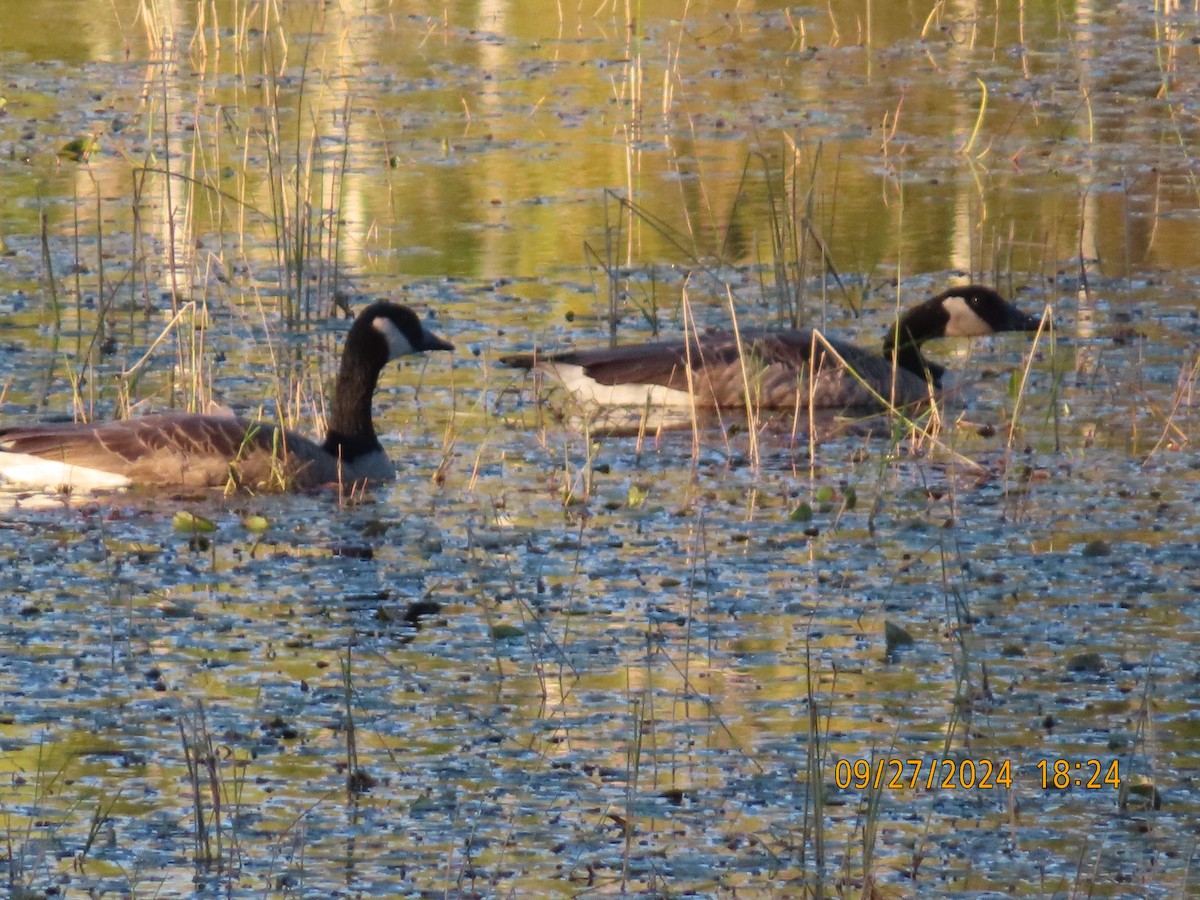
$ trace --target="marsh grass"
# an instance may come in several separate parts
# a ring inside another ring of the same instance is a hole
[[[66,778],[68,761],[55,772],[44,768],[47,762],[46,744],[39,742],[35,769],[31,774],[33,789],[28,806],[23,810],[10,809],[0,802],[0,817],[3,821],[3,846],[6,853],[5,885],[13,898],[30,898],[43,896],[32,887],[39,882],[52,864],[53,844],[57,842],[60,829],[64,829],[84,801],[80,796],[63,810],[50,799],[62,792],[62,785]],[[24,784],[25,773],[14,772],[9,775],[16,784]]]
[[[148,67],[141,116],[149,149],[136,160],[127,132],[108,141],[131,167],[133,232],[128,269],[118,279],[110,277],[107,260],[125,248],[111,249],[105,230],[107,200],[88,159],[77,163],[83,177],[76,180],[71,246],[74,265],[60,272],[46,214],[41,214],[41,277],[53,323],[53,346],[44,373],[40,406],[49,405],[61,358],[75,418],[88,422],[98,416],[128,417],[140,407],[154,405],[205,413],[213,408],[214,381],[220,375],[220,352],[209,340],[210,317],[230,311],[243,316],[230,275],[237,270],[251,276],[245,292],[269,336],[270,378],[264,380],[265,404],[283,426],[307,432],[323,431],[325,393],[320,374],[316,389],[303,388],[301,382],[314,377],[298,344],[288,360],[276,346],[271,323],[277,316],[289,331],[333,309],[339,304],[338,232],[353,110],[348,98],[331,99],[331,77],[310,75],[309,47],[304,47],[298,90],[280,81],[288,56],[282,8],[273,2],[259,5],[261,40],[253,41],[249,10],[225,42],[219,29],[205,30],[206,6],[188,48],[177,45],[178,24],[167,6],[142,2],[135,20],[156,62]],[[213,83],[222,52],[234,54],[241,72],[259,74],[266,102],[245,105],[258,120],[245,123],[242,159],[223,160],[224,132],[239,126],[238,114],[219,100]],[[156,294],[170,300],[169,322],[122,366],[120,353],[123,344],[137,344],[145,327],[134,319],[139,308],[148,321],[157,305]],[[180,135],[177,124],[186,113],[180,90],[183,52],[198,69],[194,129]],[[248,248],[247,231],[267,225],[273,231],[276,254],[273,272],[261,273]],[[259,152],[266,161],[271,205],[265,212],[251,205],[246,174]],[[75,346],[69,355],[59,348],[66,306],[59,285],[68,278],[75,305]],[[339,150],[329,153],[316,109],[340,105]],[[218,241],[196,235],[197,207],[206,204],[214,211]],[[265,298],[257,285],[272,281],[283,284],[282,295]],[[231,172],[237,183],[232,193],[221,183]],[[216,108],[210,119],[198,112],[208,103]],[[123,327],[116,325],[121,311],[129,314]],[[162,258],[154,260],[156,240],[161,243]]]
[[[203,705],[198,703],[192,716],[181,715],[176,719],[192,806],[193,857],[197,864],[205,868],[213,867],[218,877],[234,866],[237,853],[236,831],[226,831],[237,818],[224,816],[223,787],[219,770],[219,752],[217,744],[208,728]]]
[[[823,151],[819,143],[809,156],[809,148],[788,136],[780,168],[775,171],[768,155],[760,154],[767,193],[773,279],[769,285],[760,280],[760,291],[768,297],[779,321],[796,328],[810,317],[805,296],[813,260],[819,264],[821,289],[829,278],[845,292],[838,270],[816,224],[818,208],[836,210],[836,176],[832,197],[824,197]],[[952,449],[939,435],[945,426],[941,408],[931,389],[929,403],[920,411],[900,408],[868,384],[825,339],[818,329],[814,329],[813,359],[819,342],[823,357],[842,366],[875,396],[886,416],[905,425],[914,448],[927,447],[967,467],[982,472],[981,465]],[[680,232],[632,200],[607,192],[605,206],[613,198],[629,218],[651,228],[681,254],[692,272],[704,275],[707,282],[720,287],[726,305],[726,318],[738,344],[742,347],[738,305],[732,287],[721,278],[718,268],[703,251],[704,242],[694,230]],[[612,261],[620,226],[606,228],[605,254],[590,252],[593,259],[599,260],[608,285],[610,339],[617,344],[616,324],[620,317],[619,302],[632,291],[623,283],[621,272],[633,265],[630,257],[622,268]],[[743,347],[739,353],[745,390],[744,405],[753,466],[760,465],[759,439],[765,418],[754,393],[753,363]],[[816,464],[819,433],[809,379],[809,403],[798,402],[792,415],[792,439],[802,433],[808,436],[810,467]],[[686,280],[678,301],[685,336],[697,336],[701,333]],[[689,415],[693,432],[693,463],[699,456],[701,419],[709,420],[694,403]],[[651,304],[637,304],[653,333],[658,331],[660,302],[656,291]],[[650,409],[636,426],[640,441],[645,434]],[[718,412],[717,419],[728,446],[728,431]],[[689,365],[689,390],[695,395]],[[629,219],[618,216],[610,220],[622,223]],[[900,213],[903,217],[903,195],[900,191]]]
[[[354,712],[354,695],[351,650],[349,646],[340,659],[343,692],[342,729],[345,736],[346,758],[346,779],[347,793],[350,798],[367,791],[375,784],[375,778],[360,764],[358,745],[358,736]]]
[[[336,289],[337,205],[326,211],[323,202],[327,189],[330,201],[337,203],[341,195],[341,174],[344,170],[347,141],[342,141],[342,165],[325,168],[326,160],[321,151],[322,136],[315,123],[305,132],[304,125],[308,103],[305,92],[309,89],[308,48],[300,71],[296,110],[285,110],[282,104],[283,90],[277,79],[279,65],[264,65],[263,75],[269,114],[264,124],[265,154],[268,163],[272,218],[275,228],[275,246],[284,276],[283,317],[289,324],[316,313],[311,285],[318,287],[327,281]],[[296,131],[290,152],[288,136],[281,125],[288,114],[295,117]],[[348,96],[343,105],[343,127],[349,128],[352,108]],[[322,104],[319,95],[315,105]]]
[[[807,850],[812,849],[810,889],[814,897],[824,897],[827,861],[826,842],[827,812],[826,777],[827,736],[833,711],[832,700],[826,706],[826,720],[823,728],[821,720],[822,703],[817,688],[817,676],[810,635],[806,634],[805,647],[806,681],[805,685],[807,713],[806,720],[806,790],[799,867],[802,872],[810,872]],[[835,681],[829,692],[830,698],[834,696]]]
[[[1196,403],[1196,386],[1200,381],[1200,353],[1195,353],[1192,358],[1183,360],[1169,410],[1157,410],[1162,420],[1162,430],[1158,439],[1153,448],[1147,453],[1142,465],[1146,467],[1164,449],[1181,449],[1192,443],[1193,437],[1185,428],[1189,414],[1193,414]]]
[[[772,248],[773,283],[768,293],[774,295],[776,315],[792,329],[806,325],[811,317],[806,292],[811,280],[812,257],[819,263],[822,318],[824,313],[827,277],[832,279],[846,299],[849,311],[857,316],[858,311],[849,300],[830,249],[822,236],[818,223],[818,211],[829,208],[828,221],[832,225],[837,209],[837,175],[833,175],[832,193],[827,196],[823,146],[820,142],[812,149],[784,133],[778,171],[774,167],[772,159],[765,153],[760,156],[767,195],[768,224]]]
[[[202,322],[188,342],[178,345],[177,366],[185,378],[183,406],[196,411],[208,408],[214,364],[204,340],[208,306],[230,308],[231,273],[242,272],[250,277],[244,291],[267,332],[276,315],[289,331],[348,305],[341,291],[338,253],[345,174],[353,109],[348,93],[336,95],[334,74],[314,71],[315,11],[297,12],[270,1],[234,17],[234,28],[227,36],[217,27],[205,28],[207,11],[202,9],[188,48],[176,46],[173,13],[159,5],[142,4],[138,14],[147,44],[157,51],[159,61],[151,77],[157,89],[146,91],[147,125],[160,135],[162,151],[135,166],[135,213],[139,218],[148,181],[160,191],[172,312],[178,317],[186,284],[203,293],[191,298]],[[288,364],[272,349],[275,377],[272,403],[284,428],[312,420],[312,406],[298,404],[295,382],[286,371],[304,357],[298,346]],[[182,52],[201,75],[195,93],[197,115],[186,144],[171,129]],[[240,114],[216,88],[222,55],[231,56],[248,84],[260,86],[262,94],[256,103],[246,87],[239,88],[247,114]],[[247,237],[265,226],[275,252],[272,269],[261,273]],[[196,211],[203,201],[212,211],[218,240],[197,254]],[[249,169],[265,166],[268,205],[262,210],[251,202]],[[289,21],[307,17],[306,40],[296,56],[288,40]],[[241,159],[223,157],[226,133],[241,130]],[[322,129],[326,110],[336,110],[341,131],[331,136]],[[214,109],[210,118],[198,113],[207,105]],[[264,292],[260,286],[273,283],[281,289]],[[148,284],[140,292],[148,299],[154,289]],[[232,177],[232,191],[222,183]]]

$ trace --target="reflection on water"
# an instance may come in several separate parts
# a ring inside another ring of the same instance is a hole
[[[267,255],[244,237],[269,236],[298,200],[316,204],[310,254],[336,241],[336,264],[377,284],[395,276],[550,277],[563,262],[582,260],[585,245],[627,261],[716,252],[733,263],[761,262],[779,254],[770,225],[789,189],[840,271],[885,275],[956,270],[980,276],[1011,271],[1050,274],[1065,259],[1103,259],[1109,274],[1190,261],[1196,237],[1191,215],[1176,216],[1169,230],[1155,227],[1162,217],[1197,205],[1186,148],[1190,119],[1172,118],[1167,134],[1154,125],[1171,111],[1171,86],[1185,87],[1171,40],[1159,41],[1155,67],[1138,66],[1152,22],[1093,20],[1086,4],[1070,24],[1049,3],[990,19],[991,8],[917,23],[906,8],[873,8],[868,35],[857,9],[811,16],[750,7],[709,20],[693,6],[683,21],[652,3],[631,33],[614,9],[596,18],[547,3],[399,17],[384,6],[362,13],[290,3],[279,21],[268,11],[252,22],[233,5],[215,4],[196,33],[195,8],[159,7],[158,16],[93,17],[84,5],[64,3],[56,37],[69,33],[78,43],[47,44],[46,18],[33,9],[15,12],[11,52],[29,63],[18,72],[0,126],[8,156],[30,160],[5,172],[4,232],[36,235],[36,202],[44,195],[55,232],[95,232],[100,221],[120,241],[133,231],[131,198],[139,197],[146,259],[203,279],[246,260],[262,282]],[[661,221],[604,220],[597,208],[602,189],[622,191]],[[86,170],[57,162],[56,150],[80,133],[100,135],[101,150]],[[63,100],[68,65],[105,90]],[[273,196],[297,172],[311,180],[303,198]],[[1126,42],[1092,40],[1121,28]]]
[[[1192,881],[1196,596],[1197,213],[1194,21],[1163,4],[714,4],[595,4],[90,4],[63,1],[6,8],[0,50],[0,417],[102,416],[215,401],[315,431],[341,332],[327,321],[335,297],[402,296],[461,348],[452,366],[411,367],[379,389],[375,421],[402,474],[394,488],[352,503],[328,494],[25,499],[0,513],[0,766],[10,889],[182,893],[198,885],[241,894],[651,893],[1006,892],[1026,883],[1111,895],[1182,896]],[[970,381],[952,402],[901,421],[685,421],[679,432],[639,415],[622,430],[560,418],[495,358],[514,349],[643,339],[726,325],[732,308],[746,326],[808,323],[870,347],[907,302],[969,279],[993,284],[1030,311],[1051,303],[1054,326],[1033,349],[1006,341],[935,347],[933,356]],[[1012,761],[1015,789],[843,789],[832,777],[838,760],[943,757]],[[1042,787],[1038,761],[1120,760],[1123,788]],[[172,527],[180,507],[217,523],[204,541]],[[99,149],[84,163],[58,155],[67,142],[95,134]],[[416,632],[404,614],[416,602],[429,611]],[[915,643],[888,654],[892,625]]]

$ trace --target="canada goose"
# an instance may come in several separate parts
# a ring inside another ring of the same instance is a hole
[[[580,403],[596,407],[685,408],[693,405],[702,409],[746,407],[747,395],[754,407],[785,409],[879,407],[882,399],[900,407],[928,399],[931,388],[939,389],[946,369],[923,358],[920,346],[930,338],[985,335],[1005,331],[1030,331],[1039,328],[1039,318],[1023,313],[990,288],[975,285],[953,288],[907,310],[884,337],[881,356],[842,341],[815,338],[812,330],[743,330],[740,335],[746,358],[739,360],[738,341],[732,332],[709,333],[687,341],[682,339],[548,354],[524,353],[501,357],[502,365],[541,372],[571,392]],[[747,391],[744,374],[749,376],[751,390]]]
[[[335,385],[327,437],[320,444],[270,423],[252,422],[230,416],[177,413],[152,414],[128,420],[86,424],[75,423],[22,425],[0,428],[0,480],[30,487],[60,489],[112,488],[133,485],[188,486],[237,486],[251,488],[307,487],[334,482],[390,480],[395,472],[378,440],[372,422],[371,405],[379,374],[389,361],[408,354],[431,350],[453,350],[453,346],[425,329],[412,309],[379,301],[360,312],[348,333]]]

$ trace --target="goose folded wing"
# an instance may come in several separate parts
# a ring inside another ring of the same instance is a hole
[[[230,467],[242,461],[255,470],[259,459],[268,465],[276,454],[284,452],[282,432],[272,425],[253,425],[237,418],[185,414],[161,414],[89,425],[70,423],[21,426],[0,430],[0,450],[36,457],[78,468],[120,474],[139,484],[222,485],[230,478]]]

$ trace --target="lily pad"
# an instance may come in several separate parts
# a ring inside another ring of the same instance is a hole
[[[185,510],[180,510],[175,513],[172,519],[172,524],[175,531],[190,534],[205,534],[215,532],[217,527],[215,522],[207,518]]]
[[[268,530],[270,526],[269,520],[263,516],[255,514],[249,514],[242,518],[241,523],[246,530],[255,533],[262,533]]]
[[[812,520],[813,516],[813,510],[810,504],[806,502],[802,502],[789,513],[789,520],[795,522],[808,522]]]
[[[95,135],[88,135],[76,138],[68,142],[58,151],[58,155],[62,158],[77,162],[86,162],[95,151],[100,147]]]

